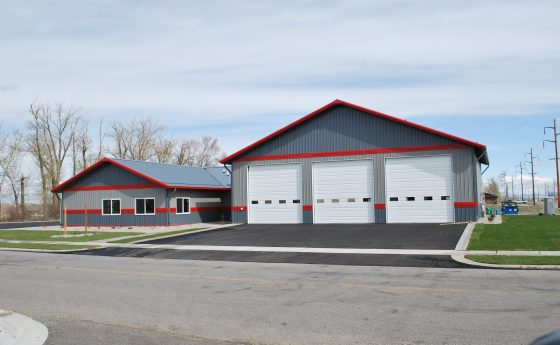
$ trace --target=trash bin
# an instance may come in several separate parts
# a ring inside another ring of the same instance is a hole
[[[547,215],[553,215],[555,212],[554,202],[554,198],[552,197],[545,197],[544,200],[544,214]]]
[[[487,207],[486,210],[486,215],[488,216],[493,214],[493,209],[489,207]]]

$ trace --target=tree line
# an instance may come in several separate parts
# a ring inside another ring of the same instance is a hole
[[[92,125],[85,113],[79,108],[59,103],[32,103],[29,107],[24,129],[11,131],[0,126],[0,203],[2,195],[9,194],[13,204],[7,218],[12,220],[25,218],[25,197],[29,192],[25,190],[31,178],[38,180],[35,191],[41,199],[41,212],[43,218],[52,218],[58,216],[59,206],[58,196],[49,191],[61,182],[65,175],[65,168],[69,174],[74,175],[105,156],[111,156],[117,158],[203,167],[217,165],[220,158],[224,156],[216,138],[205,136],[201,138],[176,138],[169,134],[165,127],[151,117],[135,118],[127,121],[115,120],[106,123],[102,120]],[[23,164],[27,157],[32,164],[31,169]],[[2,216],[2,209],[0,204],[0,219]]]

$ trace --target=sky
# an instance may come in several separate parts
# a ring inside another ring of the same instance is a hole
[[[535,167],[538,185],[551,181],[555,174],[552,145],[543,146],[543,126],[551,126],[553,117],[560,117],[560,1],[345,1],[91,1],[0,1],[0,120],[6,128],[23,128],[30,102],[62,102],[82,108],[85,115],[94,119],[125,119],[137,116],[154,116],[178,137],[216,136],[226,153],[231,153],[335,99],[341,99],[470,139],[487,145],[491,164],[484,177],[498,176],[503,170],[514,176],[514,189],[520,189],[516,167],[532,146],[539,160]],[[524,174],[526,191],[530,176]]]

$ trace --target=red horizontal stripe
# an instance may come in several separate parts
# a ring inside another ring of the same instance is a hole
[[[72,187],[66,188],[65,191],[87,191],[108,190],[116,190],[135,189],[159,188],[160,186],[153,184],[131,184],[129,185],[119,185],[97,186],[90,186]]]
[[[204,207],[191,207],[191,212],[214,211],[230,210],[229,209],[229,207],[215,206],[206,206]]]
[[[247,209],[247,207],[245,206],[232,206],[231,209],[233,211],[246,211]]]
[[[313,206],[311,205],[303,205],[303,210],[306,211],[311,211],[313,210]]]
[[[86,212],[86,210],[84,209],[70,209],[65,211],[68,214],[85,214]],[[87,209],[87,212],[89,214],[101,214],[101,209]]]
[[[386,208],[386,204],[374,204],[374,209],[384,209]]]
[[[454,205],[455,208],[474,208],[478,207],[478,203],[476,202],[455,202]]]
[[[321,157],[344,156],[391,153],[404,152],[431,151],[442,150],[463,149],[467,146],[459,144],[449,144],[445,145],[415,146],[391,148],[375,148],[355,150],[320,152],[301,153],[293,154],[282,154],[258,156],[249,156],[240,158],[235,162],[251,161],[274,160],[286,159],[309,158]]]

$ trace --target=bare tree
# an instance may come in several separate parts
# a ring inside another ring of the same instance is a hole
[[[27,133],[22,139],[24,150],[32,155],[39,170],[41,181],[41,191],[43,202],[45,216],[54,214],[58,208],[58,200],[55,194],[52,195],[52,202],[49,203],[49,193],[52,188],[59,184],[62,176],[63,165],[71,148],[75,132],[80,119],[79,113],[79,109],[72,107],[67,107],[60,103],[56,104],[52,106],[46,103],[41,104],[35,103],[30,105],[30,112],[32,119],[27,122]],[[52,205],[51,212],[47,209],[49,204]]]
[[[163,130],[163,126],[158,124],[150,118],[134,119],[129,123],[117,122],[113,122],[111,126],[111,135],[115,141],[116,149],[111,152],[115,156],[122,159],[145,160],[149,160],[155,157],[155,147],[159,136]]]
[[[179,146],[176,154],[174,159],[174,163],[181,165],[194,166],[196,161],[196,157],[199,150],[200,145],[198,141],[193,139],[184,139]]]
[[[488,184],[485,189],[485,193],[486,192],[493,195],[500,196],[500,188],[498,183],[495,178],[490,178],[488,182]]]
[[[156,162],[161,163],[172,163],[174,154],[175,154],[175,150],[177,145],[175,140],[171,138],[167,138],[160,136],[155,144],[154,149],[154,153]]]
[[[15,136],[10,136],[7,140],[3,140],[3,146],[2,153],[0,157],[0,169],[2,172],[3,177],[6,181],[11,191],[15,209],[14,219],[17,219],[19,213],[21,194],[21,187],[20,180],[23,176],[21,166],[22,159],[21,158],[22,153],[17,144]]]
[[[200,150],[197,156],[197,160],[196,165],[202,167],[212,166],[218,164],[218,159],[220,152],[220,148],[217,139],[209,136],[204,136],[201,141],[200,146]]]

